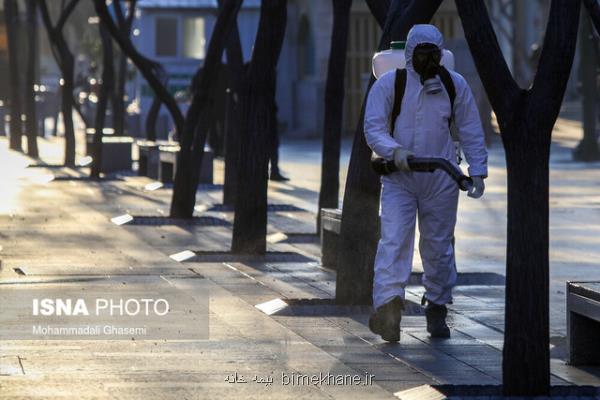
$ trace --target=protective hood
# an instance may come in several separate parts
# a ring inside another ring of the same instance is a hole
[[[440,31],[435,26],[428,24],[417,24],[412,27],[408,33],[405,51],[406,65],[407,69],[414,71],[412,63],[412,58],[415,47],[424,43],[430,43],[435,45],[441,49],[443,49],[443,37]]]

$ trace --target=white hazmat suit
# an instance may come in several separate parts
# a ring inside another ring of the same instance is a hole
[[[413,258],[416,216],[418,215],[420,236],[419,249],[424,269],[423,281],[426,291],[425,297],[429,302],[441,305],[449,303],[452,299],[452,289],[456,280],[456,271],[453,242],[458,202],[458,185],[444,172],[440,170],[433,173],[413,172],[397,172],[381,177],[382,187],[380,208],[381,232],[374,268],[373,304],[376,309],[398,295],[404,300],[404,289],[410,277]],[[416,46],[423,43],[431,43],[443,49],[443,36],[433,25],[415,25],[409,32],[405,51],[407,75],[407,82],[399,116],[395,122],[393,136],[389,135],[390,119],[394,98],[395,70],[381,76],[371,88],[367,102],[364,127],[367,143],[372,150],[383,158],[391,160],[396,149],[401,148],[412,151],[416,157],[442,157],[456,164],[456,149],[449,130],[448,122],[451,116],[451,103],[445,88],[437,94],[428,94],[424,91],[418,74],[414,71],[411,59]],[[454,106],[454,121],[462,148],[469,166],[468,171],[470,176],[487,176],[487,153],[481,121],[471,91],[464,78],[456,72],[450,71],[456,91]]]

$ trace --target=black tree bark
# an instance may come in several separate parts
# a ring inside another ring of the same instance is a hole
[[[116,135],[125,135],[125,87],[127,75],[127,56],[123,51],[119,51],[118,74],[116,84],[112,98],[113,118],[113,126]],[[115,5],[115,13],[117,16],[117,23],[119,28],[124,36],[130,37],[132,25],[134,20],[137,0],[129,0],[127,17],[124,16],[122,5],[119,0]]]
[[[152,101],[150,109],[148,111],[145,122],[145,126],[146,140],[151,141],[157,141],[157,123],[159,114],[162,104],[160,97],[155,93]],[[164,68],[161,64],[156,64],[155,67],[155,73],[154,71],[156,77],[163,87],[168,87],[169,78]]]
[[[338,260],[339,265],[336,282],[336,301],[341,304],[370,304],[372,292],[373,266],[379,235],[379,226],[378,213],[380,184],[379,177],[375,175],[370,166],[371,152],[366,143],[364,135],[364,111],[365,101],[363,107],[354,139],[347,179],[344,198]],[[415,23],[428,23],[439,7],[441,0],[395,0],[391,3],[379,47],[380,50],[388,47],[391,40],[405,40],[409,30]],[[369,88],[375,80],[372,76]]]
[[[379,26],[383,28],[385,24],[389,9],[391,4],[391,0],[367,0],[366,2],[369,9],[371,13],[377,21]],[[408,5],[408,2],[405,4]]]
[[[61,71],[63,84],[61,86],[61,110],[65,132],[65,157],[64,162],[66,166],[75,166],[75,136],[73,120],[73,113],[74,103],[73,99],[74,83],[74,57],[63,35],[63,27],[77,5],[79,0],[72,0],[62,9],[57,22],[53,25],[47,5],[47,0],[40,0],[39,5],[43,21],[47,31],[53,54]]]
[[[598,33],[600,33],[600,2],[599,4],[597,0],[583,0],[585,6],[591,18],[595,28]]]
[[[96,112],[95,119],[93,143],[93,150],[92,154],[93,160],[91,170],[91,177],[99,180],[101,171],[103,152],[103,148],[102,139],[108,102],[114,86],[114,76],[113,53],[112,39],[104,24],[99,24],[99,28],[103,52],[103,63],[102,78]]]
[[[37,142],[38,128],[34,86],[36,82],[36,69],[38,62],[38,44],[37,40],[38,32],[37,9],[37,4],[36,0],[26,0],[27,18],[27,36],[28,40],[27,49],[27,61],[24,92],[26,121],[27,152],[30,157],[39,158]]]
[[[321,169],[321,186],[319,196],[319,211],[317,215],[317,232],[320,232],[320,209],[325,208],[337,208],[339,204],[339,184],[340,152],[343,115],[345,72],[350,10],[352,5],[352,0],[333,0],[333,24],[325,94],[325,114]]]
[[[19,17],[18,2],[15,0],[4,0],[4,12],[8,45],[10,84],[9,98],[10,110],[10,135],[9,146],[11,150],[22,151],[22,122],[21,118],[22,110],[21,92],[20,87],[19,44]]]
[[[483,1],[456,0],[466,37],[478,71],[498,120],[506,155],[508,184],[505,339],[503,351],[503,374],[504,394],[512,396],[548,395],[550,379],[549,344],[549,204],[549,161],[552,130],[558,115],[572,64],[576,43],[580,2],[568,0],[552,0],[542,53],[532,87],[526,90],[518,87],[511,75],[501,52]]]
[[[161,65],[143,56],[135,47],[132,43],[129,36],[124,34],[114,21],[107,7],[105,0],[94,0],[94,4],[96,12],[101,21],[107,28],[113,38],[118,44],[120,48],[135,65],[146,80],[156,95],[167,108],[172,118],[179,138],[183,132],[184,118],[174,98],[163,84],[159,78]],[[119,2],[120,0],[114,0]]]
[[[157,138],[157,123],[160,110],[161,106],[161,102],[159,98],[155,95],[152,101],[151,106],[146,117],[145,124],[146,140],[151,141],[155,141]],[[160,79],[166,87],[168,81],[165,77]]]
[[[582,84],[582,97],[583,121],[583,130],[584,136],[573,152],[573,159],[579,161],[595,161],[600,159],[600,150],[596,133],[596,124],[597,92],[596,80],[598,61],[595,54],[593,30],[590,20],[582,8],[582,14],[580,23],[579,50],[580,48],[579,78]]]
[[[243,54],[239,34],[237,23],[234,26],[229,38],[226,50],[228,67],[230,74],[229,82],[230,86],[227,96],[225,124],[225,173],[223,191],[223,203],[229,206],[234,206],[236,197],[237,185],[240,144],[240,133],[241,129],[240,120],[241,106],[240,101],[241,93],[246,77],[246,72],[244,68]]]
[[[232,252],[239,253],[264,254],[266,250],[267,204],[268,170],[267,133],[271,128],[272,120],[270,113],[275,100],[275,73],[285,34],[287,15],[287,0],[263,0],[261,4],[260,21],[248,73],[248,82],[242,93],[242,132],[237,196],[235,206],[235,214],[232,243]]]
[[[224,0],[212,33],[204,63],[201,70],[199,69],[194,78],[195,84],[193,88],[194,94],[190,107],[186,116],[184,128],[180,139],[181,149],[177,158],[177,166],[170,212],[171,217],[182,218],[191,218],[193,214],[204,149],[211,117],[209,112],[210,102],[214,89],[214,78],[218,73],[226,43],[235,24],[238,12],[241,6],[242,0]]]
[[[113,125],[116,135],[126,135],[125,122],[125,114],[126,116],[125,107],[125,87],[127,75],[127,56],[121,51],[119,55],[118,73],[115,91],[112,102],[113,106]]]

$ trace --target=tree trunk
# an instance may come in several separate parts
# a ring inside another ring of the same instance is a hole
[[[369,9],[374,18],[376,19],[379,26],[383,28],[385,24],[389,9],[391,4],[391,0],[367,0],[366,2]],[[406,3],[405,6],[409,4]]]
[[[125,88],[127,76],[127,56],[123,51],[119,51],[118,76],[112,99],[113,109],[113,127],[115,131],[115,135],[125,135],[125,116],[126,112],[125,107]],[[117,1],[115,4],[115,8],[119,26],[125,36],[130,37],[132,25],[135,14],[136,1],[130,1],[128,10],[127,19],[123,15],[123,11],[121,7],[121,2]]]
[[[379,220],[378,216],[380,184],[379,178],[371,169],[370,162],[371,152],[366,143],[364,135],[364,111],[365,103],[364,101],[354,140],[345,190],[340,237],[336,286],[336,302],[343,304],[370,304],[372,295],[373,266],[379,235]],[[416,23],[428,23],[441,3],[441,0],[422,0],[418,1],[394,0],[391,4],[379,47],[380,50],[388,47],[391,40],[405,40],[409,29]],[[375,80],[371,77],[370,87]]]
[[[544,44],[534,81],[530,89],[520,89],[511,76],[500,49],[483,1],[456,0],[457,7],[474,61],[498,120],[506,155],[508,179],[507,245],[505,328],[503,355],[503,389],[506,396],[543,396],[549,393],[550,375],[549,332],[549,264],[548,258],[549,242],[548,202],[549,160],[552,129],[559,113],[575,51],[580,3],[567,0],[552,0]]]
[[[177,103],[173,97],[162,83],[159,77],[161,65],[143,56],[135,47],[132,43],[129,36],[125,35],[115,23],[107,6],[105,0],[94,0],[95,9],[102,24],[105,24],[111,35],[118,44],[120,48],[136,66],[156,95],[167,108],[172,118],[179,138],[183,131],[184,119]]]
[[[325,94],[325,114],[321,171],[321,186],[319,196],[319,210],[317,216],[317,234],[320,230],[320,209],[325,208],[337,208],[339,204],[339,184],[340,152],[343,115],[346,56],[348,38],[350,10],[352,5],[352,0],[333,0],[333,24]]]
[[[115,89],[115,93],[113,97],[113,124],[115,135],[125,135],[125,88],[127,73],[127,56],[122,52],[119,53],[118,76]]]
[[[75,166],[75,155],[76,148],[74,127],[72,114],[74,105],[73,97],[74,85],[74,58],[63,35],[63,29],[67,20],[72,13],[79,0],[70,0],[68,4],[62,8],[58,21],[53,27],[46,0],[39,1],[39,3],[42,19],[46,28],[54,57],[61,71],[63,83],[60,88],[61,92],[61,110],[65,132],[65,157],[64,162],[66,166]]]
[[[550,383],[549,340],[549,284],[548,253],[549,243],[548,230],[549,160],[550,140],[541,140],[538,133],[542,127],[527,127],[524,119],[519,119],[512,128],[515,135],[508,138],[503,135],[507,164],[507,184],[508,194],[507,214],[508,224],[507,231],[505,336],[503,358],[503,377],[505,395],[547,395]],[[549,139],[552,132],[544,132]]]
[[[589,14],[593,24],[596,30],[596,32],[600,34],[600,5],[597,0],[583,0],[583,2]]]
[[[583,130],[584,136],[573,152],[574,159],[578,161],[594,161],[600,159],[600,150],[598,144],[598,139],[596,133],[596,113],[597,99],[596,88],[597,69],[598,67],[595,55],[593,31],[589,18],[584,14],[582,9],[582,14],[580,26],[580,35],[579,39],[580,45],[580,79],[582,86]]]
[[[73,117],[73,98],[72,94],[74,90],[74,60],[73,56],[68,49],[67,45],[62,36],[57,42],[58,50],[61,55],[62,65],[62,75],[63,81],[61,101],[61,110],[63,117],[63,121],[65,132],[65,155],[64,162],[66,166],[75,166],[76,148],[75,135]]]
[[[230,74],[230,86],[227,96],[225,124],[225,173],[223,191],[223,204],[230,206],[234,206],[236,197],[237,185],[237,180],[239,173],[238,167],[241,138],[240,114],[241,110],[240,98],[247,72],[244,68],[244,63],[238,28],[236,23],[229,37],[226,51],[227,57],[227,62]]]
[[[224,0],[212,33],[203,67],[195,75],[193,89],[193,98],[185,120],[185,125],[180,139],[181,149],[177,158],[177,166],[170,212],[171,217],[182,218],[191,218],[193,214],[202,161],[206,139],[211,117],[209,112],[215,81],[225,46],[236,20],[238,12],[241,6],[242,0]]]
[[[145,123],[146,139],[150,141],[156,141],[157,137],[157,121],[161,106],[161,102],[159,98],[155,95],[151,104],[151,106],[148,112]],[[163,83],[166,87],[167,81],[163,81]]]
[[[600,32],[600,4],[595,0],[583,0],[587,10],[593,26],[592,31],[592,35],[594,38],[594,53],[596,64],[600,63],[600,38],[599,40]]]
[[[91,177],[99,180],[102,166],[103,148],[102,138],[108,102],[114,86],[114,77],[113,54],[112,38],[104,25],[99,24],[99,28],[103,52],[103,59],[102,82],[100,88],[99,96],[95,118],[95,129],[93,141],[93,161],[91,171]]]
[[[160,111],[162,104],[160,97],[155,92],[151,106],[147,114],[145,124],[146,140],[153,141],[157,141],[157,123]],[[156,64],[154,73],[157,79],[163,87],[168,87],[168,82],[169,78],[163,66],[159,64]]]
[[[38,63],[38,46],[37,39],[38,33],[37,10],[37,4],[36,0],[26,0],[27,16],[27,33],[28,43],[27,50],[28,54],[26,72],[24,96],[26,105],[25,109],[26,119],[27,152],[30,157],[39,158],[37,142],[38,130],[38,122],[37,117],[34,86],[36,82],[36,70]]]
[[[22,108],[20,84],[19,41],[19,17],[18,2],[15,0],[4,0],[4,10],[8,47],[9,63],[10,85],[9,97],[10,111],[10,137],[9,146],[11,150],[22,151],[22,119],[21,121]]]
[[[242,132],[237,196],[235,206],[235,214],[232,243],[232,252],[239,253],[264,254],[266,249],[268,167],[267,134],[272,123],[271,113],[276,91],[274,86],[277,63],[281,50],[285,33],[287,14],[287,0],[262,0],[260,19],[253,53],[248,72],[248,83],[243,91],[242,102]]]

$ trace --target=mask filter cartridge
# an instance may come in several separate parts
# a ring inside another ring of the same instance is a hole
[[[442,90],[442,86],[439,78],[438,77],[434,77],[426,80],[423,83],[424,89],[427,94],[436,94],[441,92]]]

